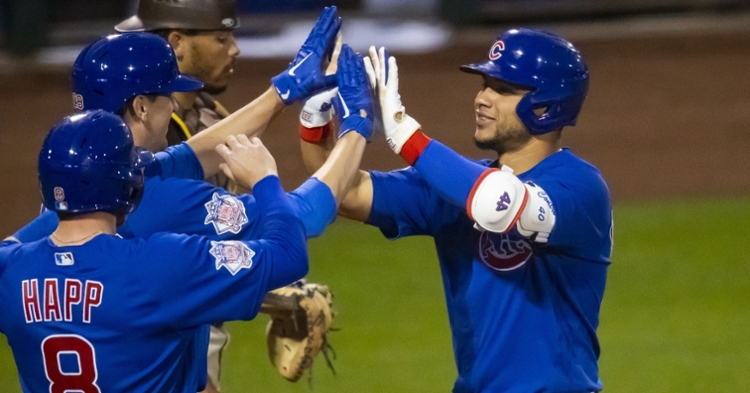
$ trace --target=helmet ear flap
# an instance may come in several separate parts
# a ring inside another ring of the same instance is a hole
[[[517,114],[532,135],[539,135],[556,130],[561,129],[566,126],[572,126],[576,124],[577,117],[585,100],[588,88],[588,78],[570,83],[564,88],[556,90],[540,89],[526,94],[519,103],[516,109]],[[543,108],[547,108],[542,114],[538,111]]]

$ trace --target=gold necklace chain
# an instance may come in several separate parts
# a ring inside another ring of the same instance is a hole
[[[55,232],[51,234],[52,237],[59,242],[65,244],[69,244],[81,242],[88,239],[98,235],[104,233],[103,231],[100,231],[93,233],[86,236],[78,240],[66,241],[63,240],[56,236]]]

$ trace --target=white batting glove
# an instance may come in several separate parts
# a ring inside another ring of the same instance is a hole
[[[387,142],[395,153],[400,153],[403,146],[415,132],[421,128],[420,124],[405,113],[405,108],[402,104],[400,95],[398,91],[398,69],[395,57],[387,57],[385,48],[381,47],[379,53],[371,46],[369,52],[369,58],[365,58],[365,68],[372,87],[378,92],[383,128]]]
[[[332,119],[332,106],[331,101],[338,93],[338,87],[318,93],[305,101],[302,111],[300,113],[300,122],[304,127],[309,128],[321,127],[329,123]]]

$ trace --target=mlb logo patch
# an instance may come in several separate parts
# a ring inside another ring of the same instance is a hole
[[[233,276],[242,269],[250,269],[252,266],[252,258],[256,253],[245,244],[238,241],[211,241],[212,248],[208,251],[215,257],[217,270],[224,266]]]
[[[234,195],[225,195],[219,196],[219,193],[214,193],[211,200],[204,205],[208,212],[204,224],[212,224],[217,234],[222,234],[228,232],[238,234],[241,230],[243,225],[249,222],[246,214],[244,205]]]
[[[56,253],[54,254],[55,262],[57,266],[70,266],[74,264],[74,258],[72,253],[70,252],[67,252],[63,253]]]

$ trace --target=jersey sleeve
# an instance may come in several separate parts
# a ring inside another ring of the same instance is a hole
[[[476,183],[488,169],[487,167],[476,163],[467,159],[436,140],[431,140],[417,160],[414,166],[427,183],[443,198],[459,208],[465,209],[471,191]]]
[[[260,221],[262,228],[259,239],[251,241],[216,241],[204,237],[168,234],[157,234],[148,239],[137,257],[146,261],[140,264],[139,272],[143,281],[156,291],[155,297],[160,311],[154,318],[169,322],[177,329],[198,326],[217,321],[248,320],[255,317],[265,294],[268,290],[291,283],[307,274],[308,261],[303,227],[284,195],[277,177],[264,179],[256,185],[256,193],[263,212]]]
[[[53,233],[59,222],[57,215],[54,211],[44,210],[40,215],[13,234],[11,237],[17,240],[21,243],[26,243],[35,241],[43,238]]]
[[[144,196],[136,211],[130,214],[124,225],[117,230],[122,236],[146,238],[158,232],[169,232],[205,236],[215,240],[248,240],[257,239],[261,229],[259,225],[260,211],[255,196],[248,194],[236,195],[203,181],[187,179],[154,177],[147,180]],[[336,205],[335,200],[328,186],[316,179],[310,179],[298,189],[284,196],[304,225],[307,238],[320,235],[327,224],[332,221],[336,213]]]
[[[612,209],[607,186],[597,171],[591,171],[580,173],[575,176],[541,176],[533,181],[543,188],[550,199],[556,215],[555,225],[545,246],[565,250],[590,260],[605,263],[609,262],[612,245]]]
[[[170,146],[164,151],[155,154],[156,161],[147,167],[145,173],[147,177],[159,176],[163,178],[168,178],[172,177],[199,180],[204,180],[204,173],[203,168],[195,153],[187,143],[184,142],[178,145]]]
[[[337,206],[335,198],[330,188],[324,183],[313,177],[304,182],[302,185],[295,190],[287,194],[291,201],[293,207],[305,226],[307,238],[320,236],[323,232],[327,225],[334,221],[337,213]]]
[[[255,197],[251,195],[235,195],[204,181],[187,179],[154,177],[147,179],[145,186],[146,191],[137,209],[129,215],[125,223],[117,230],[122,236],[146,238],[158,232],[168,232],[204,236],[214,240],[246,240],[257,239],[260,233],[260,211]]]
[[[366,223],[378,227],[385,236],[392,239],[414,235],[434,235],[442,216],[441,205],[438,198],[417,171],[412,166],[404,169],[385,173],[386,172],[370,171],[373,188],[373,200],[369,217]]]

